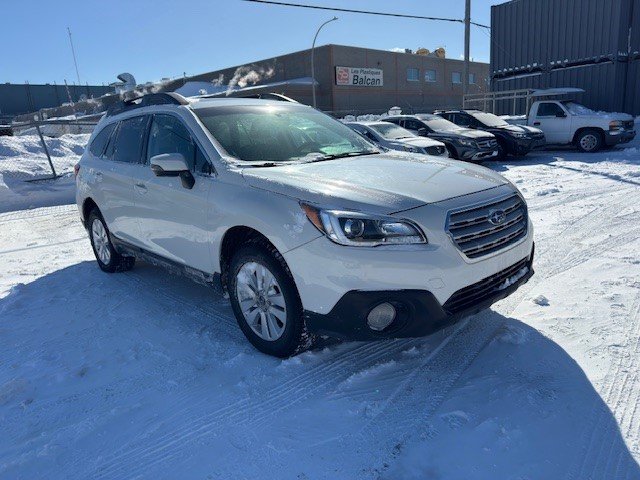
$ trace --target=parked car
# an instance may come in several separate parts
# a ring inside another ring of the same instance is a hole
[[[7,124],[0,124],[0,136],[13,136],[13,131],[11,125]]]
[[[456,159],[474,162],[491,159],[497,157],[499,153],[498,146],[495,136],[490,133],[483,132],[467,128],[462,128],[443,118],[433,114],[419,114],[415,115],[402,115],[386,117],[384,121],[394,123],[419,135],[440,141],[445,144],[451,157]]]
[[[378,121],[371,121],[369,122],[348,122],[346,125],[376,145],[388,149],[439,156],[448,156],[448,152],[445,145],[441,142],[425,137],[418,136],[412,132],[390,122]]]
[[[477,110],[449,110],[436,112],[438,115],[455,124],[461,127],[485,131],[491,133],[496,137],[500,150],[500,156],[512,155],[517,156],[525,155],[535,148],[545,145],[545,138],[543,133],[540,129],[523,125],[513,125],[493,114]]]
[[[543,131],[546,138],[547,144],[568,145],[574,145],[582,152],[595,152],[606,146],[610,146],[630,142],[636,135],[633,116],[627,114],[619,113],[596,112],[574,101],[546,100],[533,102],[526,120],[527,125],[539,128]]]
[[[140,258],[227,291],[240,329],[258,350],[285,358],[310,346],[316,334],[363,340],[427,335],[480,310],[515,291],[533,275],[533,231],[524,199],[513,184],[489,169],[444,158],[403,156],[379,151],[343,123],[302,104],[254,99],[187,99],[175,94],[153,94],[113,106],[95,129],[76,169],[77,204],[99,266],[105,273],[131,270]],[[314,130],[323,141],[300,141],[300,126]]]

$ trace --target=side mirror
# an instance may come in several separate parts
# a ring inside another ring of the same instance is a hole
[[[175,177],[179,176],[183,187],[189,189],[193,188],[195,183],[195,179],[192,174],[183,155],[180,153],[168,153],[154,156],[150,158],[150,167],[154,174],[159,177],[164,176],[171,177]]]
[[[567,116],[565,112],[561,111],[557,112],[555,116],[558,118],[565,118]]]
[[[422,127],[417,130],[418,135],[422,136],[426,136],[427,134],[427,129],[423,127]]]

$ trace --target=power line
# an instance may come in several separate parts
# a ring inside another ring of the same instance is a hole
[[[456,23],[464,23],[463,19],[424,16],[392,13],[380,12],[342,8],[300,4],[268,0],[242,0],[248,2],[284,6],[304,8],[339,12],[354,13],[372,15],[425,20],[436,21],[442,21]],[[474,22],[470,22],[471,24],[481,28],[490,29],[490,27],[485,25]]]

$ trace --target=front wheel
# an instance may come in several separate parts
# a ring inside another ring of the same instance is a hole
[[[114,248],[110,239],[108,229],[104,220],[96,208],[90,214],[88,219],[90,242],[100,269],[106,272],[110,273],[130,270],[135,265],[135,258],[122,256]]]
[[[601,148],[603,143],[601,134],[596,130],[589,129],[581,132],[578,136],[576,140],[577,146],[580,151],[587,153],[597,152]]]
[[[298,353],[311,345],[311,338],[306,331],[301,301],[293,279],[286,264],[277,250],[266,243],[253,242],[240,248],[231,259],[228,288],[231,303],[239,326],[249,341],[261,352],[278,357],[285,358]]]

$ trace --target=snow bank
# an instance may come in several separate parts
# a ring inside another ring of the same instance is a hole
[[[62,177],[54,180],[31,182],[32,180],[50,177],[52,173],[39,137],[35,135],[29,135],[10,137],[0,137],[0,212],[68,203],[72,203],[74,198],[75,184],[73,177],[73,167],[78,162],[90,135],[86,134],[72,135],[68,134],[57,138],[49,138],[45,139],[56,173]]]

